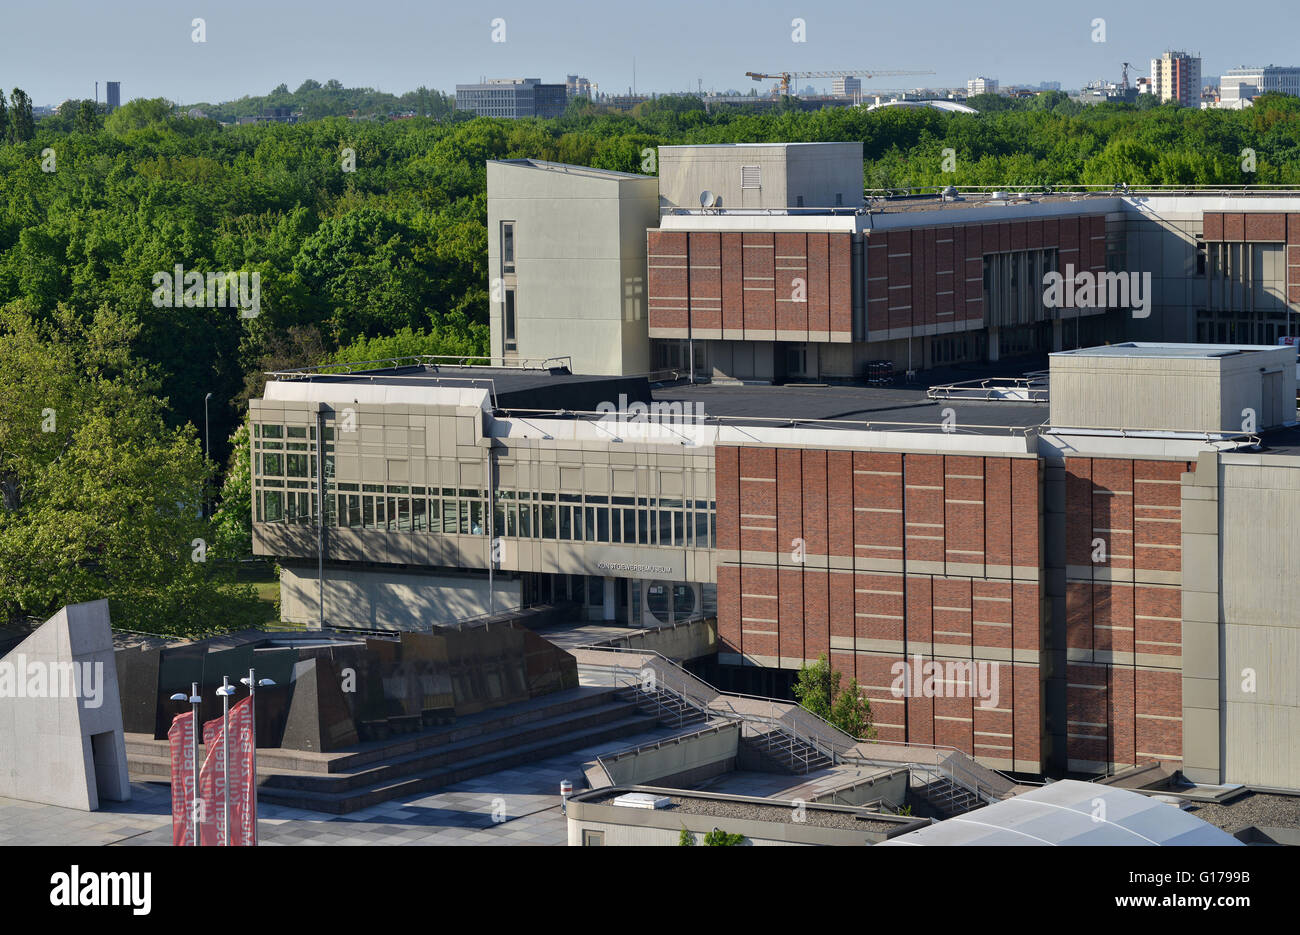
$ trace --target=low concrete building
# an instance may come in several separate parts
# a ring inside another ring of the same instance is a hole
[[[714,831],[743,835],[742,844],[752,846],[797,845],[869,846],[928,824],[928,820],[895,815],[866,807],[833,805],[642,786],[612,786],[579,793],[568,800],[569,846],[675,846],[681,844],[683,831],[691,836],[693,844],[703,844],[705,836]]]
[[[1296,423],[1296,356],[1294,347],[1284,346],[1125,343],[1064,351],[1051,354],[1051,423],[1059,427],[1205,432],[1249,433]]]
[[[130,795],[122,718],[107,600],[65,606],[0,660],[0,796],[89,811],[98,809],[101,800],[129,801]]]

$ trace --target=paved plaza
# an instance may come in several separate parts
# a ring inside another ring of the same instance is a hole
[[[566,822],[560,808],[559,784],[566,778],[583,789],[582,764],[598,756],[672,734],[662,729],[628,737],[462,782],[428,795],[390,801],[343,816],[264,804],[259,809],[259,842],[263,845],[566,845]],[[170,787],[167,783],[132,782],[132,802],[110,803],[93,813],[0,797],[0,846],[65,845],[167,846],[171,844]]]

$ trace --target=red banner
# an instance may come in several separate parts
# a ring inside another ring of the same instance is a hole
[[[206,846],[256,846],[256,805],[253,777],[253,730],[251,698],[245,698],[229,710],[230,731],[228,756],[222,758],[226,740],[223,734],[223,719],[217,718],[204,724],[204,742],[207,752],[200,774],[200,793],[203,804],[200,826],[200,842]],[[226,839],[226,791],[229,786],[229,843]],[[223,759],[229,774],[223,776]]]
[[[171,774],[173,841],[174,846],[192,846],[195,842],[194,834],[195,830],[194,813],[199,805],[194,798],[193,746],[194,742],[194,716],[192,712],[175,716],[168,733],[171,761]]]

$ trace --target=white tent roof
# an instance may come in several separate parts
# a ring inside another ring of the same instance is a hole
[[[1014,797],[885,841],[880,845],[943,846],[962,845],[1131,846],[1161,845],[1244,846],[1236,838],[1169,803],[1122,788],[1064,779]]]

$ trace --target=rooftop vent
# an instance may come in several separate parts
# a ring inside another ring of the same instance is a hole
[[[625,793],[614,798],[612,804],[616,806],[647,809],[660,809],[667,808],[671,803],[671,799],[667,796],[657,796],[646,793]]]

